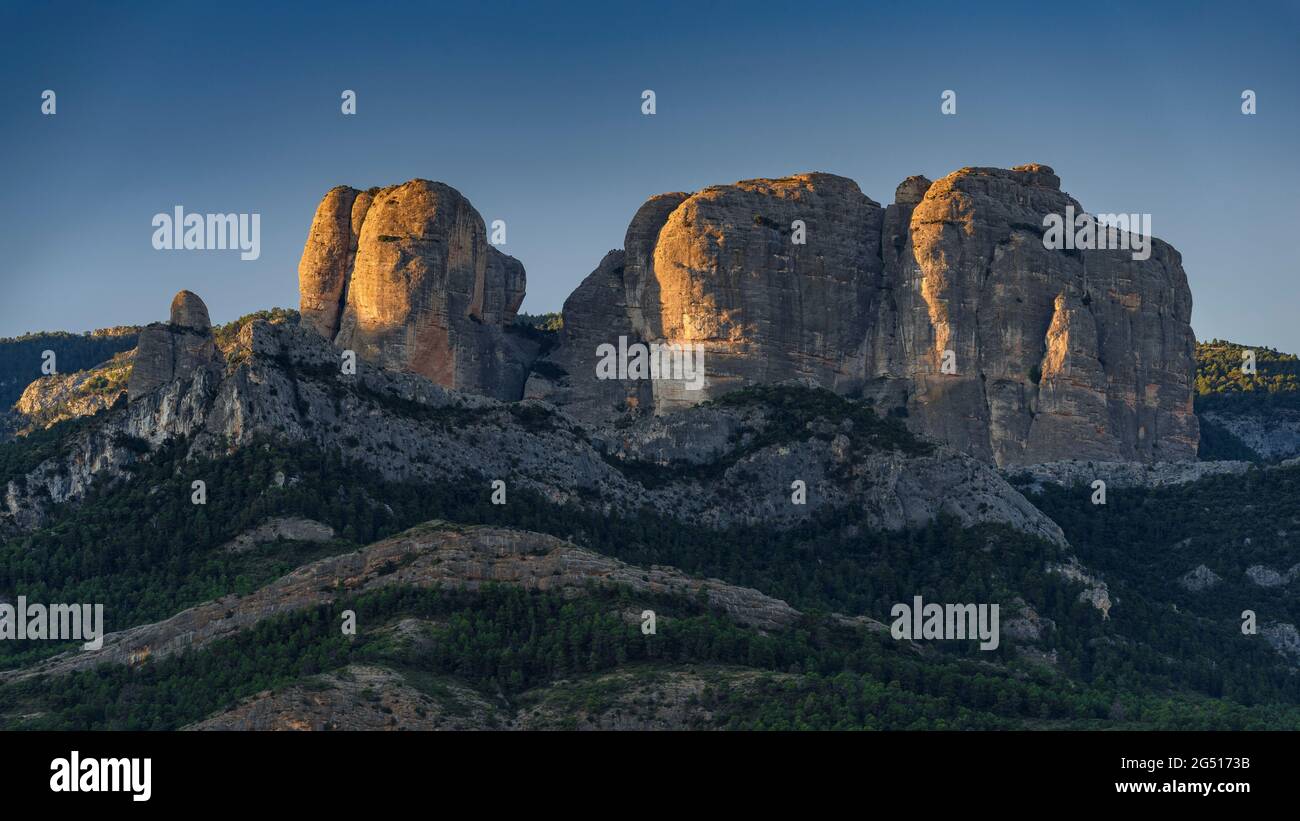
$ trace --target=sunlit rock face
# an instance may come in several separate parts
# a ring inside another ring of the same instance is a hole
[[[656,399],[656,408],[717,396],[748,384],[798,379],[849,392],[859,389],[864,378],[864,354],[873,306],[881,291],[883,270],[879,250],[882,210],[850,180],[826,174],[807,174],[776,180],[755,180],[708,188],[685,199],[664,219],[651,253],[632,255],[627,276],[630,287],[645,296],[633,318],[642,338],[703,346],[707,364],[707,383],[697,397],[682,389]]]
[[[1083,458],[1155,461],[1194,459],[1199,432],[1192,410],[1194,339],[1189,323],[1192,301],[1178,251],[1152,238],[1149,257],[1135,260],[1129,250],[1059,250],[1044,246],[1045,217],[1081,209],[1048,166],[1029,165],[1013,169],[965,168],[934,182],[917,175],[899,185],[893,204],[883,209],[845,178],[818,173],[749,181],[651,198],[631,220],[622,258],[607,257],[565,304],[561,342],[534,368],[526,393],[556,402],[592,422],[607,422],[631,408],[673,409],[755,383],[798,380],[874,400],[883,412],[905,413],[911,426],[983,459],[1005,465]],[[700,390],[688,390],[677,380],[603,380],[596,377],[597,347],[622,337],[637,342],[701,346],[706,371]]]
[[[401,185],[363,191],[342,187],[329,191],[317,209],[299,267],[300,307],[304,323],[337,345],[381,366],[421,374],[444,386],[504,399],[520,399],[529,364],[536,355],[536,344],[508,331],[525,294],[525,273],[522,264],[488,244],[482,217],[458,191],[442,183],[414,180]]]
[[[905,404],[916,427],[997,464],[1024,464],[1070,458],[1158,461],[1195,459],[1199,430],[1192,408],[1194,337],[1190,326],[1191,296],[1178,251],[1153,237],[1148,259],[1134,259],[1130,250],[1053,250],[1043,243],[1045,217],[1083,208],[1060,189],[1060,180],[1047,166],[1027,165],[1010,170],[967,167],[932,184],[910,215],[910,234],[888,277],[899,298],[896,367],[911,387]],[[952,373],[943,373],[944,352],[951,352]]]
[[[868,327],[883,289],[879,248],[883,210],[848,179],[826,174],[807,174],[776,180],[761,179],[708,188],[695,194],[673,193],[651,198],[634,216],[626,234],[624,252],[616,261],[610,256],[575,292],[564,307],[565,335],[545,363],[559,365],[562,377],[538,367],[529,383],[529,395],[571,403],[580,414],[601,419],[630,407],[652,408],[660,412],[714,398],[749,384],[797,380],[852,392],[863,386]],[[603,380],[596,377],[597,348],[603,344],[616,345],[622,336],[634,343],[658,343],[703,353],[704,379]]]
[[[191,378],[198,370],[206,370],[216,374],[224,368],[224,360],[216,346],[206,305],[195,293],[184,290],[176,295],[171,305],[169,323],[152,323],[141,332],[128,385],[128,399],[133,401],[173,381]]]

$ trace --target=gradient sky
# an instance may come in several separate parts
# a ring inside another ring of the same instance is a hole
[[[528,269],[527,312],[554,311],[609,249],[621,247],[628,220],[649,195],[815,169],[852,177],[872,199],[887,204],[901,179],[916,172],[935,178],[967,165],[1049,164],[1090,212],[1151,212],[1154,233],[1181,250],[1194,296],[1196,334],[1300,352],[1298,240],[1300,236],[1300,3],[994,3],[747,2],[391,3],[142,2],[93,4],[0,0],[0,207],[0,337],[38,330],[79,330],[164,319],[173,292],[187,287],[204,297],[216,323],[271,305],[297,307],[296,267],[314,210],[325,191],[340,183],[362,188],[421,177],[444,181],[464,193],[487,221],[507,220],[509,252]],[[261,259],[241,262],[236,252],[154,251],[150,219],[178,204],[193,212],[258,212],[262,218]],[[1247,87],[1258,93],[1258,115],[1242,116],[1239,95]],[[943,89],[958,92],[958,116],[939,114]],[[358,92],[358,115],[340,114],[342,89]],[[642,89],[657,92],[657,115],[640,114]],[[57,91],[58,114],[42,116],[40,94]]]

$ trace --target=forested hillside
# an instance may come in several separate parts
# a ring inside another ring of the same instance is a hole
[[[1300,357],[1265,347],[1251,347],[1218,339],[1197,344],[1196,406],[1198,410],[1279,406],[1300,407]],[[1255,370],[1254,374],[1243,371],[1244,355],[1247,350],[1254,352]]]
[[[661,642],[648,644],[635,625],[609,615],[631,603],[622,593],[590,593],[577,601],[513,590],[481,595],[401,591],[275,619],[208,648],[137,667],[115,667],[0,687],[0,724],[25,727],[176,728],[270,688],[282,688],[355,663],[380,663],[440,693],[428,677],[477,690],[509,721],[529,704],[580,688],[585,703],[604,704],[614,696],[590,676],[621,669],[646,687],[684,664],[744,670],[750,685],[713,688],[692,698],[709,726],[768,728],[893,728],[1105,726],[1196,728],[1300,727],[1300,685],[1290,662],[1261,637],[1242,637],[1233,611],[1253,600],[1264,621],[1294,619],[1279,592],[1243,600],[1247,587],[1208,604],[1176,586],[1174,577],[1236,539],[1254,538],[1295,518],[1291,472],[1237,494],[1205,482],[1156,501],[1118,493],[1098,520],[1078,491],[1054,490],[1040,502],[1067,527],[1090,568],[1105,575],[1115,598],[1107,620],[1079,597],[1080,583],[1044,568],[1062,558],[1059,548],[1000,525],[963,529],[944,518],[925,528],[887,534],[864,527],[860,513],[848,508],[791,530],[743,526],[715,532],[686,526],[644,510],[600,515],[513,490],[509,505],[491,505],[487,483],[390,484],[334,454],[267,442],[216,460],[187,461],[178,442],[139,467],[133,481],[99,489],[80,505],[59,508],[48,526],[0,547],[0,594],[40,601],[103,601],[112,630],[164,618],[181,609],[228,593],[245,594],[313,558],[347,551],[429,519],[502,525],[552,534],[639,565],[670,565],[781,597],[808,614],[798,629],[762,636],[691,600],[662,601]],[[967,643],[933,643],[919,653],[883,634],[848,630],[825,614],[835,612],[888,622],[890,605],[915,595],[934,601],[1001,601],[1010,621],[1019,601],[1033,613],[1040,636],[1023,641],[1007,632],[998,650],[982,654]],[[290,514],[327,522],[340,536],[327,543],[280,543],[242,554],[219,548],[266,517]],[[394,649],[378,628],[408,618],[431,620],[432,646]],[[64,423],[37,439],[0,446],[5,464],[29,463],[32,448],[55,448],[77,423]],[[13,669],[63,649],[39,642],[6,642],[0,665]],[[349,607],[365,611],[367,628],[352,643],[337,635],[338,612]],[[1169,540],[1199,527],[1185,563],[1168,558]],[[1250,497],[1269,508],[1269,517],[1230,518]],[[190,483],[200,477],[210,488],[207,506],[192,505]],[[1281,564],[1272,542],[1259,546],[1258,561]],[[1225,578],[1237,568],[1221,561],[1214,565]]]
[[[79,334],[59,332],[30,334],[15,338],[0,339],[0,412],[7,411],[17,400],[30,382],[42,376],[43,353],[48,350],[55,353],[58,373],[69,373],[90,368],[110,359],[114,354],[134,348],[137,344],[138,328],[124,327]]]
[[[1195,406],[1200,422],[1201,441],[1198,454],[1201,459],[1227,459],[1253,461],[1275,461],[1300,453],[1300,357],[1265,347],[1252,347],[1216,339],[1198,344]],[[1248,354],[1254,354],[1254,373],[1248,370]]]

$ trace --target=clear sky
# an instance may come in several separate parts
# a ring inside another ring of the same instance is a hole
[[[164,319],[172,293],[186,287],[202,295],[218,323],[273,305],[297,307],[296,266],[314,209],[326,190],[341,183],[363,188],[421,177],[443,181],[464,192],[487,221],[507,220],[507,252],[521,259],[528,272],[527,312],[555,310],[608,249],[620,247],[629,217],[650,194],[815,169],[845,175],[881,204],[910,173],[937,177],[963,166],[1046,163],[1090,212],[1150,212],[1154,233],[1181,250],[1193,291],[1196,334],[1300,352],[1300,199],[1300,3],[1211,3],[745,2],[392,3],[144,2],[94,4],[0,0],[0,248],[0,337],[32,330],[75,330]],[[261,257],[242,262],[236,252],[154,251],[151,219],[177,205],[189,211],[260,213]],[[339,112],[344,88],[358,92],[357,116]],[[957,91],[958,115],[940,115],[940,94]],[[657,114],[641,115],[641,90],[656,90]],[[1242,90],[1257,91],[1258,114],[1241,114]],[[57,92],[57,114],[41,115],[44,89]]]

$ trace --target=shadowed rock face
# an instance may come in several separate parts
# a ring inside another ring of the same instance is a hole
[[[525,394],[548,399],[593,422],[607,422],[627,407],[671,408],[702,401],[749,384],[795,379],[874,400],[884,409],[906,411],[913,427],[990,462],[1020,464],[1075,458],[1158,461],[1194,459],[1199,432],[1192,410],[1194,339],[1190,326],[1191,297],[1177,250],[1154,238],[1149,259],[1134,260],[1129,250],[1050,250],[1043,245],[1044,217],[1080,205],[1060,190],[1059,178],[1045,165],[1024,165],[1015,169],[965,168],[936,181],[911,176],[898,187],[894,203],[883,210],[847,179],[819,173],[708,188],[696,194],[667,194],[650,199],[629,226],[622,260],[609,256],[564,304],[565,331],[558,346],[535,367]],[[700,344],[705,350],[705,386],[689,392],[673,381],[597,380],[596,348],[626,335],[631,342]],[[794,221],[805,225],[806,244],[794,243]],[[951,352],[952,373],[942,369],[946,352]]]
[[[627,297],[625,251],[609,251],[600,264],[568,298],[563,307],[564,325],[560,332],[560,342],[544,364],[535,364],[526,386],[525,397],[541,399],[563,407],[573,415],[589,419],[606,417],[628,408],[648,407],[651,400],[650,384],[639,381],[601,380],[596,378],[597,348],[604,343],[616,343],[620,336],[633,340],[639,338],[628,312]]]
[[[404,184],[362,192],[343,186],[330,191],[317,209],[299,267],[300,305],[303,321],[340,348],[354,350],[359,357],[381,365],[424,375],[442,385],[502,399],[520,399],[529,364],[536,355],[536,345],[507,332],[526,291],[523,265],[488,245],[482,217],[459,192],[441,183],[414,180]]]
[[[128,399],[133,401],[173,381],[192,377],[196,371],[205,370],[217,373],[224,367],[224,360],[217,348],[212,333],[208,310],[204,302],[194,293],[183,289],[172,300],[169,323],[154,323],[146,327],[140,335],[131,376],[128,383]]]

